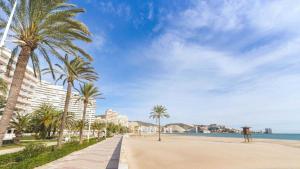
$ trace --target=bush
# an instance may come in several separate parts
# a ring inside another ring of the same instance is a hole
[[[45,144],[41,143],[32,143],[30,144],[29,144],[26,146],[22,152],[22,155],[24,159],[34,157],[44,152],[47,148]]]
[[[47,148],[42,145],[33,145],[29,146],[22,151],[20,152],[0,156],[0,168],[3,169],[32,169],[36,167],[40,166],[55,160],[67,155],[75,151],[80,150],[94,144],[98,142],[96,139],[90,139],[90,141],[89,142],[85,141],[80,145],[78,141],[77,141],[66,143],[59,149],[54,146],[47,147]],[[28,153],[28,156],[23,154]],[[34,152],[32,151],[36,151],[36,153]]]

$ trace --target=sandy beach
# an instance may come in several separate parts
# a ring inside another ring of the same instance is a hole
[[[162,136],[162,142],[157,142],[157,137],[151,136],[132,136],[124,139],[124,144],[127,160],[129,164],[129,169],[300,169],[300,141],[290,141],[274,140],[256,139],[251,143],[243,143],[243,140],[238,138],[226,138],[206,137],[184,136]]]

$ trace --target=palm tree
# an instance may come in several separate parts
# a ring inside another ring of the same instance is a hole
[[[79,91],[80,97],[79,99],[83,101],[84,108],[83,109],[83,114],[82,119],[83,123],[85,122],[86,112],[87,107],[90,102],[90,101],[93,97],[94,99],[101,95],[101,94],[97,88],[91,83],[86,83],[82,86],[83,85],[80,85],[80,89]],[[83,128],[80,132],[80,144],[82,144],[83,140]]]
[[[30,119],[29,114],[23,115],[18,112],[17,112],[15,117],[10,122],[10,127],[13,128],[14,128],[15,132],[15,136],[16,136],[14,140],[15,144],[19,144],[20,142],[20,138],[22,137],[22,133],[26,130],[29,124]]]
[[[87,124],[88,123],[84,122],[81,118],[81,120],[78,120],[74,122],[72,127],[74,131],[81,132],[83,129],[84,131],[84,129]]]
[[[33,111],[31,124],[33,127],[35,132],[40,134],[38,136],[44,139],[48,137],[49,139],[51,136],[51,131],[53,131],[57,122],[57,121],[60,116],[59,111],[56,110],[52,105],[46,104],[42,104],[39,109],[34,112]]]
[[[97,131],[97,135],[98,141],[100,139],[100,135],[104,128],[105,128],[106,124],[99,121],[95,121],[92,125],[93,133],[96,129]]]
[[[89,62],[84,61],[81,57],[77,57],[73,58],[75,59],[69,60],[68,55],[65,55],[64,60],[64,66],[58,65],[60,64],[55,64],[56,68],[54,70],[55,73],[59,74],[58,80],[57,78],[56,81],[62,80],[64,86],[67,82],[67,91],[65,101],[64,109],[60,126],[58,141],[58,147],[60,147],[62,143],[64,129],[65,127],[65,123],[68,111],[70,99],[71,99],[72,91],[72,86],[73,88],[75,82],[93,81],[97,79],[97,75],[94,69]],[[45,69],[45,73],[49,73],[52,71],[49,67],[48,69]]]
[[[0,145],[2,145],[2,141],[17,102],[17,100],[26,71],[26,67],[30,58],[31,60],[35,75],[40,77],[40,56],[44,58],[51,70],[52,68],[51,60],[49,54],[50,54],[60,59],[64,58],[60,55],[61,51],[77,56],[80,54],[92,61],[92,57],[82,49],[73,43],[76,40],[87,42],[91,42],[89,29],[84,24],[74,18],[79,14],[85,11],[84,10],[75,6],[75,5],[67,3],[67,0],[21,0],[17,5],[15,14],[11,26],[10,33],[8,37],[12,38],[12,42],[16,44],[16,47],[12,50],[12,54],[8,68],[11,68],[14,59],[18,54],[18,57],[7,102],[3,115],[0,122]],[[5,18],[9,16],[13,6],[14,2],[13,0],[0,0],[0,8],[4,15],[0,15],[0,30],[6,26]],[[9,69],[7,73],[9,76],[10,69]]]
[[[159,137],[158,141],[161,141],[161,126],[160,121],[161,123],[161,118],[168,118],[170,117],[168,113],[167,112],[167,108],[166,110],[165,106],[159,105],[155,105],[157,106],[154,106],[151,113],[150,114],[150,118],[158,120],[159,127],[158,131],[159,129]]]

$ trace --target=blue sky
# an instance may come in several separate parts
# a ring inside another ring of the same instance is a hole
[[[300,132],[300,19],[300,5],[299,1],[286,0],[266,1],[255,0],[251,1],[219,0],[214,1],[198,0],[187,1],[177,0],[151,1],[143,0],[131,1],[73,0],[72,2],[86,9],[86,13],[80,15],[79,19],[85,22],[89,27],[93,35],[94,42],[90,44],[84,44],[84,48],[94,56],[95,60],[94,65],[100,75],[100,79],[97,84],[104,94],[105,100],[98,100],[97,107],[97,114],[103,113],[108,107],[128,116],[132,120],[138,120],[149,121],[148,116],[153,105],[162,104],[167,107],[171,118],[165,120],[165,123],[172,122],[199,123],[203,124],[216,123],[223,124],[233,127],[248,125],[252,126],[256,129],[263,129],[270,126],[276,132]]]

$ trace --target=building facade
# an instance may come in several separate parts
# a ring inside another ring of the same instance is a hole
[[[56,109],[63,110],[64,108],[65,99],[66,95],[66,90],[61,86],[57,85],[53,85],[47,82],[43,81],[42,82],[37,84],[35,89],[33,93],[33,96],[30,101],[31,103],[31,112],[36,110],[44,103],[53,105]],[[76,120],[81,119],[82,119],[83,111],[83,101],[79,100],[79,96],[78,92],[72,92],[70,103],[69,106],[69,112],[72,112]],[[96,106],[96,101],[95,99],[91,99],[89,104],[88,105],[86,114],[86,118],[87,120],[91,119],[91,122],[93,122],[95,118]]]
[[[158,131],[159,130],[157,125],[149,123],[147,123],[139,121],[130,121],[128,125],[129,131],[131,134],[136,135],[152,135],[157,133]]]
[[[62,86],[57,85],[53,85],[49,83],[44,81],[40,81],[37,77],[35,77],[33,69],[28,65],[27,68],[19,96],[17,102],[16,107],[16,111],[21,112],[19,113],[25,114],[30,113],[39,108],[43,103],[47,103],[52,105],[56,108],[60,110],[64,110],[64,105],[66,94],[66,92]],[[5,48],[0,48],[0,78],[4,79],[7,84],[9,92],[11,83],[17,60],[16,58],[12,65],[12,69],[9,77],[5,74],[9,60],[11,56],[11,51]],[[79,96],[77,92],[73,92],[73,94],[71,97],[69,108],[69,112],[73,113],[76,119],[82,119],[83,109],[83,101],[78,100]],[[96,105],[96,100],[91,99],[90,103],[87,108],[86,119],[91,119],[92,123],[95,119]],[[1,92],[0,95],[4,96]],[[7,98],[8,93],[5,96]]]
[[[113,109],[108,109],[108,111],[107,109],[103,115],[100,115],[96,116],[96,119],[100,121],[102,121],[106,123],[120,124],[121,126],[128,127],[128,117],[124,115],[120,115],[118,112],[111,110]]]
[[[30,100],[32,99],[34,90],[35,90],[36,84],[40,81],[34,75],[33,69],[28,66],[27,65],[27,69],[25,73],[25,76],[18,99],[17,98],[16,111],[17,111],[24,114],[29,113],[30,113],[30,107],[31,103]],[[0,77],[6,81],[8,87],[8,91],[9,91],[11,83],[12,83],[12,79],[16,64],[16,58],[14,61],[12,65],[12,69],[10,73],[10,76],[6,76],[5,74],[11,53],[8,49],[4,48],[0,48]],[[3,97],[3,93],[0,93],[2,95]],[[7,94],[5,97],[7,97],[8,93]]]

